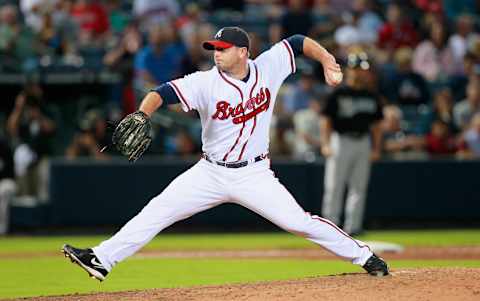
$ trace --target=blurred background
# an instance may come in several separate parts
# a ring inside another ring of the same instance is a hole
[[[98,151],[110,141],[107,121],[116,122],[135,110],[147,91],[159,84],[197,70],[207,70],[213,66],[211,54],[200,48],[201,41],[211,38],[220,27],[236,25],[248,30],[252,40],[251,54],[253,58],[274,43],[296,33],[307,35],[317,40],[336,56],[343,67],[351,51],[366,53],[370,63],[370,89],[381,96],[384,106],[382,159],[374,164],[369,189],[365,224],[368,229],[389,227],[452,226],[477,226],[480,219],[480,195],[478,178],[480,165],[480,0],[289,0],[223,0],[178,1],[172,0],[0,0],[0,195],[0,211],[4,221],[0,233],[18,233],[73,228],[92,229],[123,224],[159,192],[177,175],[201,157],[200,122],[195,112],[189,114],[162,109],[153,117],[155,137],[151,147],[138,163],[130,165],[113,150]],[[297,61],[297,73],[289,78],[279,93],[271,127],[270,148],[274,171],[306,210],[320,213],[323,185],[324,161],[319,150],[321,111],[332,90],[324,84],[321,66],[299,57]],[[226,205],[184,223],[186,229],[191,224],[220,230],[273,227],[251,213]]]

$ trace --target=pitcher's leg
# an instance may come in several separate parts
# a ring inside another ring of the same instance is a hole
[[[286,189],[271,173],[266,173],[261,176],[252,177],[250,181],[238,189],[234,199],[239,204],[257,213],[284,229],[295,234],[302,236],[315,243],[325,248],[331,252],[350,261],[355,264],[363,265],[372,254],[371,250],[363,242],[353,239],[341,230],[334,224],[330,221],[319,217],[313,216],[303,210],[297,203],[293,197]]]
[[[343,229],[348,233],[358,233],[362,231],[363,227],[363,219],[365,210],[368,185],[369,180],[371,163],[370,162],[370,148],[368,140],[361,142],[361,144],[357,156],[351,170],[351,175],[348,184],[348,190],[345,208],[345,221]]]
[[[326,160],[324,180],[324,193],[322,201],[322,215],[331,220],[337,224],[339,223],[343,205],[343,198],[346,185],[346,181],[348,170],[347,149],[344,149],[341,144],[340,137],[336,134],[332,136],[331,146],[334,154]]]
[[[208,170],[205,170],[205,163],[200,162],[194,167],[178,177],[160,194],[152,199],[137,215],[126,224],[112,237],[93,248],[95,254],[107,270],[110,271],[114,265],[135,253],[151,240],[154,236],[167,227],[180,220],[185,219],[197,213],[213,207],[223,202],[221,189],[218,188],[218,183],[210,177]]]

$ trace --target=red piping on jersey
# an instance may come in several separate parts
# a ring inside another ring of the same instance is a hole
[[[245,122],[243,122],[242,127],[238,136],[234,144],[226,154],[224,155],[223,160],[224,161],[226,161],[228,157],[229,154],[231,153],[238,143],[241,136],[242,136],[244,128],[245,128]],[[243,105],[243,94],[240,88],[226,78],[223,74],[219,69],[217,69],[221,77],[228,83],[238,90],[239,93],[241,97],[241,101]]]
[[[242,102],[243,104],[243,94],[240,88],[236,85],[227,79],[219,69],[217,69],[221,77],[228,83],[238,90],[239,93],[241,97]]]
[[[238,160],[241,160],[243,154],[247,144],[255,129],[256,125],[256,114],[254,117],[254,122],[249,138],[247,139],[242,147],[241,152],[238,158]],[[255,63],[253,63],[255,68],[255,78],[256,76],[255,82],[251,89],[249,96],[250,100],[252,97],[252,95],[255,87],[256,87],[258,80],[258,69]],[[253,101],[253,109],[255,109],[255,104]]]
[[[361,245],[354,239],[350,236],[329,220],[322,218],[318,216],[312,216],[310,215],[311,218],[327,224],[331,226],[336,230],[346,237],[350,239],[360,248],[367,248],[371,251],[370,247],[367,245]]]
[[[179,97],[180,99],[187,108],[189,110],[191,110],[190,105],[189,107],[188,103],[184,97],[180,90],[177,86],[173,81],[168,82],[171,84],[174,89],[176,93]]]
[[[287,49],[288,53],[289,53],[290,59],[291,71],[292,69],[291,73],[293,73],[295,72],[295,68],[294,61],[293,52],[290,47],[290,46],[287,41],[283,40],[282,41],[283,43]]]

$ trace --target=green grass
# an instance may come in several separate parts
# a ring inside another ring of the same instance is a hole
[[[397,231],[371,231],[360,237],[361,240],[375,240],[392,242],[408,246],[469,246],[480,245],[480,230],[470,229],[472,230],[419,230]]]
[[[84,271],[61,258],[45,257],[38,259],[34,258],[25,260],[0,260],[2,271],[0,278],[0,298],[7,298],[50,295],[128,290],[154,288],[183,287],[198,285],[218,285],[228,283],[234,283],[292,279],[363,271],[358,267],[341,261],[321,260],[316,261],[296,260],[212,259],[154,259],[132,258],[119,265],[104,283],[89,279]],[[392,269],[410,267],[438,267],[457,266],[480,267],[480,260],[449,261],[429,260],[423,261],[394,261],[390,262]]]
[[[178,259],[133,257],[117,266],[106,281],[102,283],[88,279],[86,273],[63,258],[59,251],[62,244],[66,242],[82,247],[93,246],[104,240],[108,236],[54,236],[52,237],[12,237],[0,238],[0,299],[34,296],[129,290],[150,288],[183,287],[198,285],[216,285],[230,283],[292,279],[361,271],[359,267],[337,260],[263,259]],[[286,233],[268,233],[264,234],[216,234],[160,235],[147,245],[146,249],[170,250],[273,249],[318,248],[310,242]],[[445,246],[480,245],[480,230],[456,230],[452,231],[372,231],[360,238],[364,240],[378,240],[398,243],[409,246]],[[389,262],[393,269],[409,267],[440,267],[455,266],[480,267],[480,260],[400,260]],[[24,255],[18,258],[2,255]],[[58,256],[52,256],[51,252],[57,252]]]
[[[146,249],[177,250],[203,250],[270,249],[274,248],[281,249],[316,248],[315,245],[306,240],[287,233],[279,232],[280,233],[241,234],[160,234],[146,246]],[[480,245],[480,230],[412,230],[408,231],[372,231],[360,237],[361,240],[378,240],[391,242],[409,246],[451,246]],[[105,236],[51,236],[49,237],[20,237],[0,238],[0,254],[50,252],[58,251],[63,244],[67,242],[76,246],[85,247],[95,245],[109,237]]]

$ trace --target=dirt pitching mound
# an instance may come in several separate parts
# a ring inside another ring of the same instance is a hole
[[[391,276],[383,277],[373,277],[363,273],[310,278],[299,280],[264,282],[249,284],[243,284],[216,286],[206,286],[190,288],[158,289],[112,293],[101,293],[85,295],[75,295],[18,299],[22,300],[55,301],[71,300],[80,301],[102,301],[179,300],[256,300],[260,301],[279,300],[349,300],[464,300],[480,300],[480,268],[423,268],[421,269],[405,269],[393,270]]]

